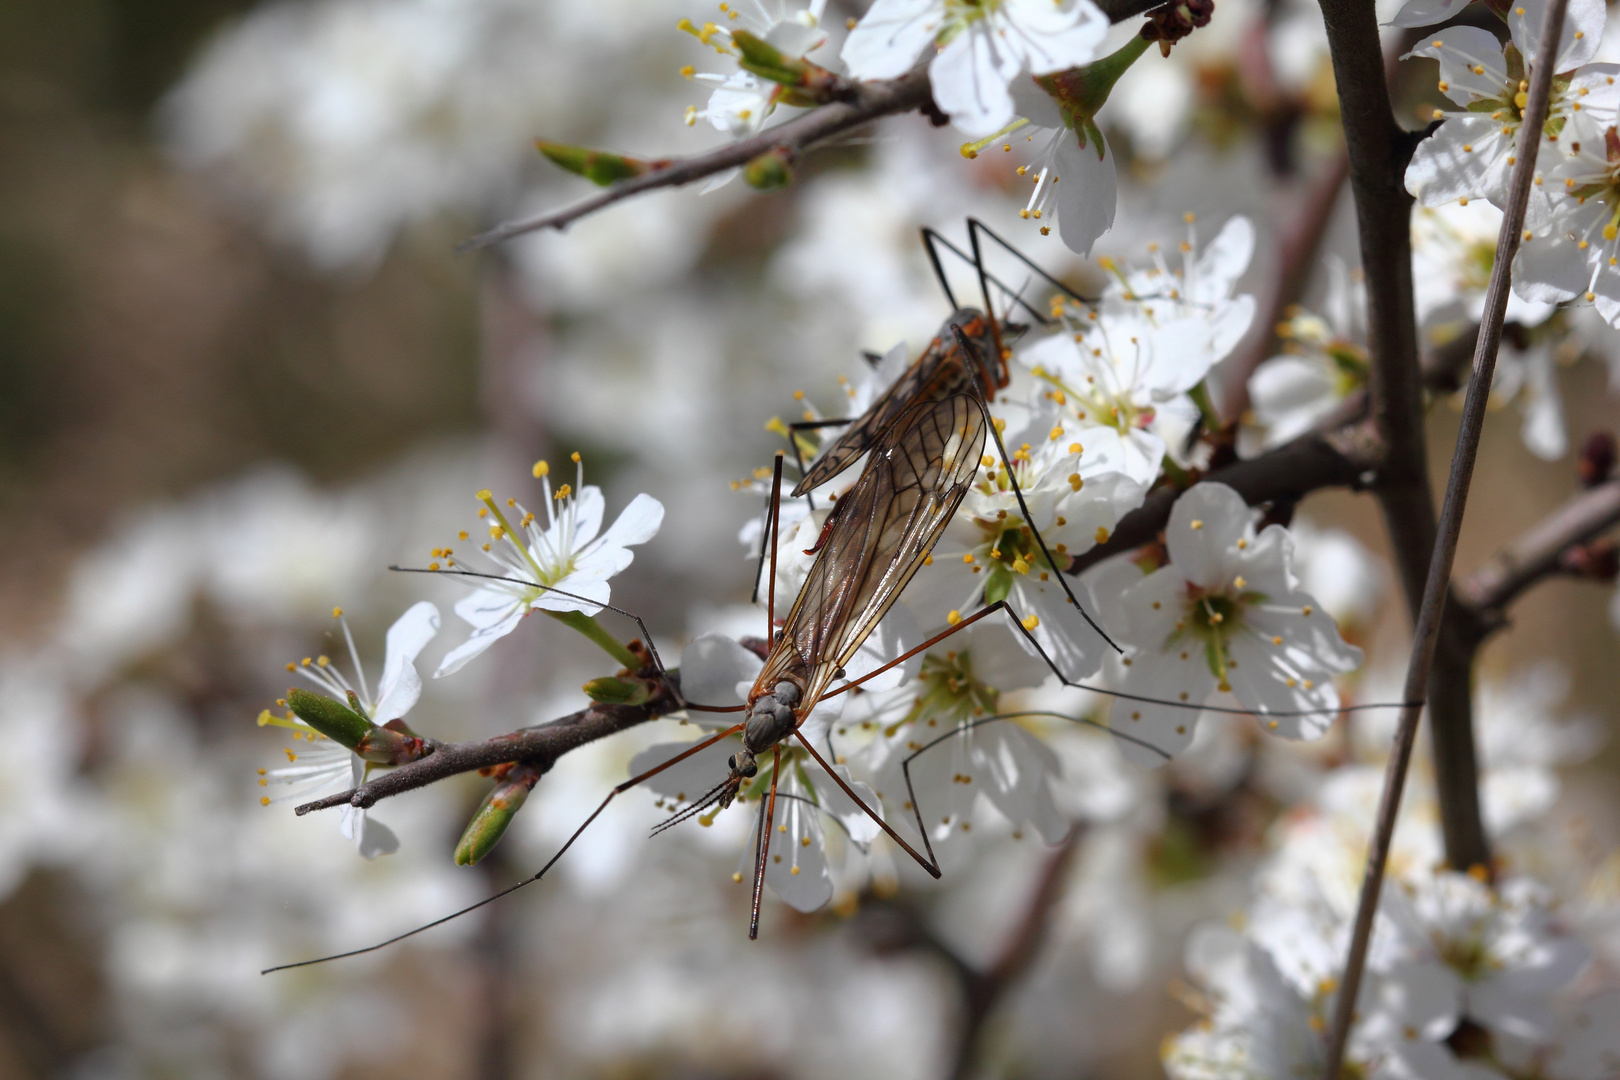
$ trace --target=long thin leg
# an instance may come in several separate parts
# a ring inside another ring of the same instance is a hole
[[[767,554],[767,546],[770,540],[770,514],[773,503],[772,497],[768,493],[762,510],[759,557],[756,568],[756,573],[749,603],[757,603],[761,583],[763,579],[764,568]],[[795,446],[796,459],[798,454]]]
[[[996,233],[976,217],[968,217],[968,224],[971,246],[975,259],[979,259],[982,253],[978,237],[981,233],[987,236],[1016,258],[1037,275],[1053,287],[1079,302],[1089,306],[1096,303],[1096,299],[1086,297],[1054,277],[1016,247]]]
[[[771,495],[769,562],[770,572],[770,581],[767,606],[768,616],[767,634],[765,639],[768,649],[774,641],[775,623],[774,615],[775,605],[775,589],[777,577],[777,550],[779,546],[780,494],[784,457],[779,451],[774,458],[774,471]]]
[[[760,908],[768,861],[781,762],[781,746],[779,742],[774,749],[772,777],[766,806],[753,883],[749,937],[751,941],[757,939]]]
[[[527,580],[457,568],[441,569],[406,567],[391,564],[388,569],[394,572],[431,574],[445,576],[458,576],[505,582],[538,589],[593,605],[632,619],[640,628],[640,636],[656,669],[680,706],[691,710],[722,713],[742,711],[742,706],[719,707],[690,703],[682,695],[676,681],[672,680],[657,651],[649,630],[641,617],[624,609],[554,587]]]
[[[956,310],[958,305],[946,275],[936,247],[936,243],[955,249],[944,237],[930,227],[924,226],[921,230],[922,241],[935,274],[936,279],[952,310]]]
[[[1262,717],[1295,717],[1408,707],[1408,703],[1397,702],[1373,703],[1312,709],[1263,711],[1166,700],[1086,684],[1069,679],[1044,650],[1009,602],[1002,600],[981,609],[962,621],[858,678],[823,694],[822,700],[845,692],[885,672],[970,626],[998,612],[1005,612],[1011,620],[1011,627],[1024,638],[1065,687],[1086,690],[1104,696],[1194,711],[1203,711],[1220,714]]]
[[[1053,558],[1038,528],[1035,524],[1012,466],[998,427],[989,413],[986,400],[975,379],[974,383],[975,399],[994,440],[1004,469],[1024,521],[1028,524],[1043,556],[1071,604],[1077,609],[1088,624],[1117,653],[1124,653],[1121,648],[1079,602],[1068,581],[1065,567],[1060,567]],[[960,327],[954,323],[950,326],[960,346],[968,356],[973,354],[973,346]]]
[[[376,951],[471,912],[541,879],[619,794],[638,785],[691,756],[742,730],[740,723],[693,744],[686,750],[655,767],[625,781],[613,788],[598,806],[540,869],[531,876],[484,899],[445,916],[371,946],[311,960],[276,966],[262,970],[261,974],[303,967],[356,956]]]
[[[941,872],[927,839],[926,830],[923,834],[924,844],[929,856],[926,860],[879,815],[865,803],[799,731],[795,731],[794,735],[840,789],[898,845],[936,879],[941,878]]]
[[[943,275],[935,245],[942,246],[977,270],[982,270],[982,264],[933,229],[924,226],[922,233],[929,256],[953,309],[957,306],[954,297],[944,283]],[[1049,325],[1051,320],[1037,309],[1022,299],[1021,292],[1013,289],[992,274],[985,272],[981,274],[981,289],[986,281],[997,286],[1010,300],[1023,308],[1038,325]],[[987,314],[989,301],[986,294]]]

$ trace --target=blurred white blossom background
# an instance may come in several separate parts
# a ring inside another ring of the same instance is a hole
[[[0,14],[0,157],[20,163],[0,185],[0,520],[10,553],[0,590],[0,1077],[582,1077],[1295,1076],[1317,1064],[1295,1036],[1329,1017],[1392,717],[1363,712],[1287,743],[1245,718],[1205,714],[1168,767],[1148,772],[1102,730],[1033,719],[993,745],[1034,776],[1025,804],[963,794],[938,838],[945,880],[934,884],[885,840],[865,856],[839,827],[821,825],[832,903],[809,914],[769,900],[757,943],[733,872],[751,834],[742,813],[647,839],[672,791],[635,791],[616,801],[545,883],[381,954],[263,978],[259,969],[403,933],[535,870],[642,753],[693,737],[686,720],[662,719],[568,754],[543,778],[497,854],[473,869],[451,861],[459,831],[488,784],[466,775],[376,807],[399,850],[367,860],[333,817],[297,817],[263,780],[306,750],[257,715],[287,688],[286,662],[349,654],[330,612],[340,605],[375,686],[393,617],[427,598],[446,623],[415,662],[425,687],[410,725],[443,741],[488,736],[581,709],[601,655],[567,628],[532,618],[457,678],[428,677],[464,638],[456,584],[401,574],[477,523],[476,489],[541,501],[529,464],[579,453],[612,523],[639,492],[663,504],[663,521],[613,583],[612,602],[644,615],[670,663],[699,635],[761,633],[745,530],[758,516],[774,416],[837,415],[871,372],[860,351],[924,346],[948,312],[917,236],[925,224],[963,244],[973,214],[1086,292],[1209,245],[1243,214],[1254,254],[1225,267],[1217,303],[1250,296],[1249,330],[1203,358],[1217,399],[1248,394],[1236,452],[1253,455],[1312,425],[1366,381],[1365,302],[1347,193],[1317,191],[1342,154],[1326,40],[1315,4],[1220,0],[1210,25],[1129,70],[1098,117],[1119,193],[1114,217],[1084,260],[1027,210],[1042,137],[962,151],[970,132],[894,116],[805,161],[787,191],[762,195],[742,183],[660,192],[474,256],[451,245],[496,222],[564,204],[591,190],[535,153],[536,137],[664,157],[720,146],[745,122],[693,74],[731,64],[675,24],[724,18],[684,0],[219,0],[157,14],[133,0]],[[1420,761],[1397,834],[1390,947],[1373,955],[1370,1018],[1351,1058],[1382,1076],[1610,1077],[1616,1002],[1620,931],[1613,726],[1619,717],[1609,590],[1559,581],[1526,602],[1484,655],[1476,712],[1485,816],[1504,863],[1500,890],[1443,868],[1431,767]],[[1620,347],[1603,305],[1558,304],[1573,293],[1515,299],[1460,565],[1469,569],[1577,488],[1577,453],[1590,433],[1614,426]],[[1337,692],[1346,702],[1397,701],[1407,621],[1372,504],[1338,491],[1305,499],[1291,523],[1293,575],[1341,632]],[[1477,320],[1499,216],[1482,201],[1413,212],[1424,344],[1440,350]],[[917,683],[852,701],[837,723],[868,783],[889,774]],[[1103,702],[1034,671],[1001,706],[1101,718]],[[1316,200],[1324,239],[1272,320],[1283,243]],[[811,57],[835,68],[865,4],[826,0]],[[1501,1020],[1497,1060],[1461,1071],[1458,1018]],[[1498,976],[1492,1013],[1458,984],[1450,933]],[[1438,104],[1432,66],[1396,82],[1403,123],[1416,128]],[[1075,357],[1019,359],[1017,389],[1089,370]],[[1141,380],[1167,433],[1189,388]],[[1438,391],[1429,438],[1442,468],[1456,413]],[[944,585],[913,602],[928,627],[953,607]],[[1087,587],[1130,602],[1132,567]],[[1135,33],[1130,19],[1088,45],[1103,56]],[[1073,423],[1031,407],[1009,427]],[[1029,661],[981,635],[974,656]],[[1612,19],[1595,57],[1620,56]],[[1189,465],[1173,438],[1151,450]]]

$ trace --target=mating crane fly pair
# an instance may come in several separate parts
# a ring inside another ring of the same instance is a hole
[[[666,671],[639,616],[612,605],[598,605],[636,620],[650,658],[676,700],[691,712],[743,712],[743,719],[616,786],[535,874],[466,908],[370,947],[268,969],[276,971],[372,952],[441,924],[541,879],[617,796],[730,737],[741,735],[742,746],[711,790],[653,831],[658,833],[714,805],[730,806],[770,754],[773,771],[757,812],[749,937],[756,938],[784,750],[795,740],[852,802],[931,876],[942,876],[910,776],[911,761],[954,732],[914,750],[901,765],[924,856],[859,796],[804,734],[802,726],[818,703],[858,686],[994,614],[1005,612],[1009,624],[1064,684],[1112,697],[1226,714],[1254,715],[1251,710],[1154,699],[1074,682],[1057,666],[1006,599],[996,601],[858,678],[832,686],[923,565],[974,482],[989,441],[994,441],[1006,476],[1035,539],[1075,609],[1115,650],[1119,649],[1080,605],[1035,527],[986,402],[1009,382],[1005,339],[1023,329],[995,318],[989,294],[992,282],[1041,324],[1049,320],[985,270],[980,235],[990,236],[1067,296],[1084,301],[974,219],[969,220],[971,256],[928,229],[922,230],[931,261],[954,311],[941,334],[863,416],[847,421],[816,421],[797,428],[847,423],[847,430],[821,454],[792,491],[799,497],[837,476],[865,453],[868,461],[854,485],[838,498],[817,542],[808,574],[779,630],[775,618],[775,587],[783,456],[777,454],[760,560],[771,565],[766,658],[742,706],[715,706],[686,702]],[[942,245],[975,267],[985,304],[983,312],[956,305],[938,257]],[[1168,759],[1168,753],[1144,741],[1084,718],[1061,718],[1092,725]],[[1058,714],[1022,712],[977,718],[967,728],[1016,717]],[[490,578],[472,571],[449,570],[441,573]],[[560,589],[547,589],[564,597],[584,600]],[[1382,707],[1364,704],[1334,711]]]

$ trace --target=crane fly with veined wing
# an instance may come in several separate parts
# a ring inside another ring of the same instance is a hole
[[[745,782],[758,775],[761,757],[769,751],[773,763],[768,792],[761,801],[751,901],[750,938],[756,937],[785,743],[794,738],[851,801],[934,878],[941,877],[907,767],[906,782],[927,858],[922,855],[853,790],[801,730],[817,703],[853,688],[1000,611],[1064,684],[1119,698],[1216,713],[1257,715],[1253,710],[1164,701],[1072,682],[1047,655],[1006,599],[996,601],[864,675],[832,686],[925,562],[974,481],[993,424],[981,398],[958,394],[939,401],[914,401],[880,436],[859,479],[840,501],[817,546],[815,559],[779,633],[774,631],[774,594],[767,605],[771,636],[765,662],[742,706],[724,707],[684,703],[689,711],[744,712],[743,721],[695,742],[667,760],[615,786],[535,874],[466,908],[371,946],[321,958],[266,969],[265,973],[373,952],[455,918],[541,879],[617,796],[731,736],[741,735],[743,747],[729,758],[726,775],[706,794],[654,831],[660,831],[713,805],[727,805],[738,797]],[[1106,729],[1111,736],[1142,746],[1167,759],[1167,752],[1131,735],[1079,718],[1063,717]],[[782,458],[777,456],[772,508],[779,505]],[[675,684],[649,645],[648,655],[673,690]],[[778,518],[773,512],[769,539],[774,564]],[[1341,711],[1399,706],[1379,704],[1344,707]],[[476,577],[492,576],[459,570],[437,572]],[[984,717],[975,725],[1009,717]]]

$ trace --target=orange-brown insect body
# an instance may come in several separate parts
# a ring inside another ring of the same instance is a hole
[[[964,308],[954,311],[925,350],[897,380],[821,454],[791,492],[796,498],[831,480],[869,449],[909,405],[919,401],[941,401],[955,394],[972,394],[977,390],[988,401],[1011,380],[1002,353],[1007,343],[1023,333],[1023,326],[999,323],[976,309]],[[960,327],[976,355],[966,357],[952,327]]]

